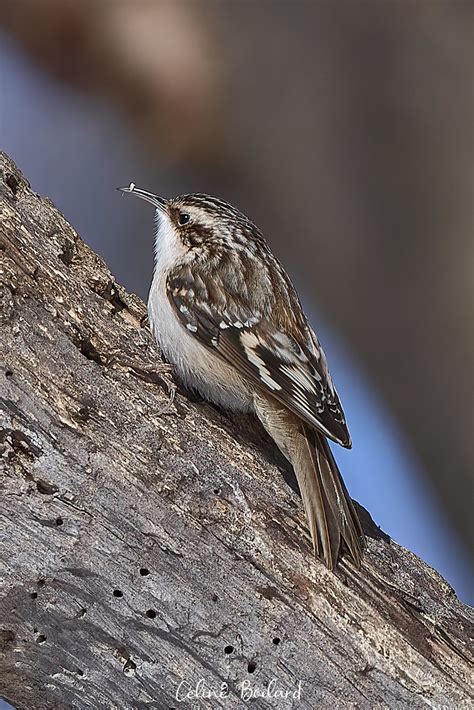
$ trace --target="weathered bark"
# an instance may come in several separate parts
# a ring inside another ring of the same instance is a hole
[[[253,707],[470,707],[472,613],[433,569],[383,535],[366,516],[368,548],[362,571],[352,570],[347,563],[333,575],[313,557],[300,500],[281,475],[282,460],[253,423],[238,422],[181,392],[169,403],[170,376],[144,323],[145,305],[116,284],[105,264],[84,243],[49,201],[36,195],[6,155],[0,154],[0,240],[2,259],[2,462],[2,598],[0,604],[0,693],[18,708],[177,708],[176,691],[181,680],[193,689],[201,678],[214,690],[227,683],[228,697],[183,702],[183,707],[239,707],[242,682],[262,690],[275,677],[278,689],[294,691],[301,679],[301,699],[256,699]]]

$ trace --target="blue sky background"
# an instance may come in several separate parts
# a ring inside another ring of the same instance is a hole
[[[114,187],[132,180],[158,192],[163,185],[150,184],[137,149],[119,119],[100,103],[84,98],[43,76],[0,33],[0,96],[5,96],[8,88],[8,101],[0,102],[0,148],[12,156],[37,191],[51,198],[87,242],[104,256],[118,281],[145,297],[151,275],[152,243],[152,212],[133,202],[120,201]],[[415,552],[439,571],[453,586],[461,599],[472,604],[474,600],[471,568],[429,483],[389,413],[340,340],[307,301],[306,310],[324,346],[337,387],[341,395],[353,440],[353,450],[347,451],[335,446],[334,450],[352,496],[368,509],[375,521],[398,542]],[[130,240],[137,244],[137,249],[149,250],[148,268],[127,258]],[[112,232],[116,236],[111,244],[103,236]],[[165,193],[173,189],[168,180]],[[68,174],[64,175],[64,165],[68,165]]]

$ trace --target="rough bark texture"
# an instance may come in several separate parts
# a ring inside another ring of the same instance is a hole
[[[301,680],[301,698],[255,698],[252,707],[362,707],[471,707],[471,610],[460,603],[447,583],[422,561],[381,534],[366,515],[368,549],[362,571],[352,570],[347,563],[333,575],[314,559],[300,500],[281,474],[282,460],[254,423],[238,422],[181,392],[169,403],[170,376],[144,323],[145,305],[116,284],[105,264],[84,243],[49,201],[36,195],[6,155],[0,154],[0,211],[2,356],[2,520],[0,630],[0,693],[18,708],[107,708],[240,707],[242,682],[261,690],[275,677],[278,690],[295,691]],[[193,689],[201,678],[214,692],[227,683],[228,695],[222,698],[177,701],[176,692],[181,680]]]

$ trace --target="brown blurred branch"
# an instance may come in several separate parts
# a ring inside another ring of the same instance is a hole
[[[112,101],[133,122],[133,128],[149,146],[168,151],[170,155],[205,160],[211,144],[219,145],[215,139],[219,127],[216,121],[216,63],[208,34],[192,4],[177,2],[157,2],[145,0],[131,3],[124,0],[108,1],[76,0],[72,2],[61,0],[0,0],[1,24],[19,40],[34,60],[58,79],[82,90],[95,93]]]

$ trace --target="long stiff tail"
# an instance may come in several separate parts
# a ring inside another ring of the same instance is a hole
[[[347,551],[356,565],[360,565],[364,543],[364,536],[360,522],[326,438],[273,399],[258,396],[255,400],[257,415],[282,452],[293,466],[300,490],[316,554],[323,559],[329,569],[334,569],[342,552]]]
[[[345,550],[349,553],[356,565],[360,566],[363,548],[365,543],[363,531],[352,501],[343,480],[326,438],[311,428],[302,424],[301,445],[295,448],[294,468],[302,496],[316,553],[322,557],[329,568],[334,569],[341,553]]]

